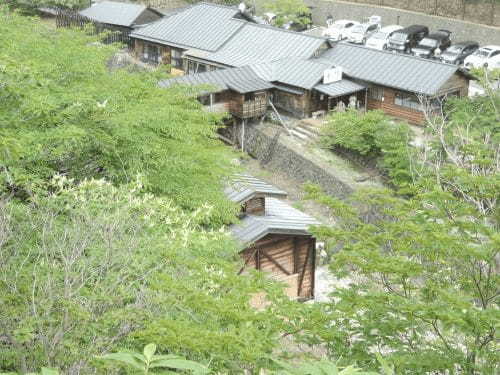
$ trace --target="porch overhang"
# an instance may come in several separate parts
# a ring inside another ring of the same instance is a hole
[[[316,85],[313,89],[332,98],[340,97],[362,91],[366,90],[368,88],[365,86],[347,79],[342,79],[342,80],[328,84],[322,84]]]

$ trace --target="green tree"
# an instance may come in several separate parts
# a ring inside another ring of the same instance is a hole
[[[311,24],[311,10],[306,5],[303,0],[260,0],[258,7],[265,12],[275,13],[276,17],[275,24],[280,27],[288,23],[293,23],[305,26]]]
[[[61,174],[79,180],[87,178],[105,178],[117,184],[130,182],[138,172],[143,175],[146,189],[155,194],[171,197],[183,207],[195,209],[207,202],[211,202],[214,224],[232,220],[236,209],[223,197],[222,188],[225,177],[233,171],[230,161],[234,156],[218,139],[216,131],[221,125],[221,116],[204,112],[195,98],[189,97],[181,90],[169,90],[158,87],[157,82],[166,73],[132,72],[127,69],[109,70],[107,66],[111,57],[118,51],[119,46],[107,46],[96,43],[94,38],[72,30],[54,30],[33,19],[6,12],[4,8],[0,13],[0,33],[9,36],[0,51],[0,127],[1,131],[0,154],[9,157],[0,159],[0,190],[27,199],[38,193],[47,192],[52,175]]]
[[[403,123],[395,123],[391,120],[380,110],[375,110],[364,113],[354,110],[347,110],[346,112],[334,113],[328,116],[326,123],[321,130],[320,142],[322,146],[334,150],[346,150],[360,156],[366,160],[377,159],[377,165],[387,176],[392,184],[397,187],[407,194],[409,186],[413,183],[414,167],[412,159],[416,151],[410,144],[413,135],[408,125]]]
[[[145,193],[140,180],[129,186],[116,187],[102,180],[88,180],[78,184],[59,176],[49,186],[53,193],[49,196],[36,196],[31,204],[2,200],[0,206],[0,316],[0,370],[29,372],[44,366],[57,368],[65,372],[90,372],[93,366],[106,366],[92,360],[94,356],[124,348],[137,349],[155,340],[162,353],[175,353],[211,366],[215,370],[234,368],[255,368],[278,347],[279,339],[287,324],[285,314],[293,314],[293,305],[283,294],[280,286],[258,274],[243,276],[236,274],[241,266],[235,245],[229,235],[223,231],[204,230],[202,226],[208,213],[208,206],[187,214],[169,200]],[[255,311],[249,303],[252,294],[266,291],[274,306],[271,310]]]
[[[330,306],[331,324],[337,333],[329,338],[333,355],[347,357],[368,364],[374,361],[365,354],[371,351],[383,352],[399,374],[436,373],[495,374],[499,371],[497,337],[499,298],[499,276],[498,261],[500,246],[498,207],[500,180],[499,95],[491,94],[483,97],[450,100],[443,106],[440,116],[427,111],[428,127],[420,148],[414,148],[411,161],[415,183],[411,185],[412,198],[404,199],[387,190],[359,191],[344,202],[326,196],[313,186],[308,187],[310,198],[322,202],[332,210],[338,221],[336,228],[319,227],[315,230],[317,235],[335,243],[340,250],[332,257],[331,270],[337,278],[350,277],[349,287],[337,290]]]

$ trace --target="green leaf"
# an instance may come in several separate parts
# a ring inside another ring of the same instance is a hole
[[[154,361],[150,364],[150,368],[169,368],[183,370],[190,370],[195,372],[198,374],[204,374],[209,372],[208,368],[196,362],[188,360],[182,359],[161,359],[163,360]]]
[[[105,360],[111,360],[121,362],[132,366],[136,369],[140,370],[144,370],[144,363],[140,363],[134,356],[134,355],[127,353],[110,353],[112,354],[101,355],[103,356],[98,356],[97,358]]]
[[[41,375],[59,375],[59,371],[54,369],[42,367],[41,370]]]
[[[143,351],[144,353],[144,355],[148,362],[150,362],[152,359],[156,350],[156,344],[152,343],[149,344],[145,346]]]

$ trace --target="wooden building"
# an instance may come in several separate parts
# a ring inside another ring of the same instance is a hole
[[[107,29],[114,31],[118,31],[127,36],[136,28],[157,21],[164,16],[156,10],[140,4],[136,4],[110,1],[103,1],[94,4],[87,8],[79,12],[79,15],[88,19],[101,25],[105,25]]]
[[[368,87],[366,109],[380,109],[389,115],[418,125],[423,124],[425,120],[424,110],[432,110],[448,97],[466,97],[468,93],[469,82],[472,77],[465,71],[454,65],[408,55],[376,50],[361,46],[344,43],[340,43],[326,52],[320,57],[342,68],[344,75],[355,82]]]
[[[169,64],[173,75],[182,75],[188,68],[184,61],[184,53],[188,50],[195,50],[203,52],[212,52],[218,49],[242,27],[245,17],[236,7],[232,7],[208,3],[197,3],[165,14],[163,19],[150,25],[135,30],[131,35],[134,45],[133,50],[136,56],[143,61],[154,64]]]
[[[242,206],[240,223],[231,227],[232,235],[243,244],[244,248],[240,253],[245,263],[239,273],[245,273],[250,269],[256,269],[267,273],[273,278],[286,284],[285,292],[291,299],[306,300],[314,298],[314,286],[316,259],[316,240],[308,230],[308,226],[320,224],[315,219],[291,207],[279,198],[286,198],[286,193],[264,182],[247,175],[239,175],[226,191],[228,198]]]

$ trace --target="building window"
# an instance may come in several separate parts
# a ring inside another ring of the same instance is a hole
[[[383,101],[384,94],[384,90],[383,88],[374,86],[375,87],[370,87],[368,91],[368,95],[370,99],[378,101]]]
[[[418,99],[415,95],[407,93],[397,92],[395,96],[395,104],[404,107],[409,108],[416,111],[420,111],[422,110],[422,106]]]
[[[182,51],[177,49],[171,49],[171,66],[175,68],[182,69],[183,67]]]
[[[151,63],[155,63],[155,64],[160,62],[160,57],[159,50],[158,46],[153,45],[149,44],[145,44],[143,47],[143,53],[142,60],[145,62]]]

